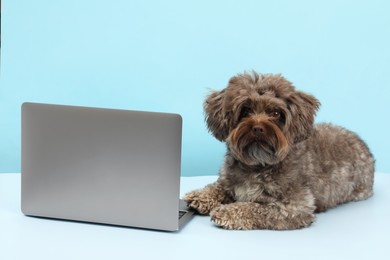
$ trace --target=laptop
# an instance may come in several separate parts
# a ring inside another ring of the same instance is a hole
[[[31,216],[107,224],[170,231],[176,231],[188,221],[193,214],[179,198],[180,194],[181,145],[182,127],[182,119],[180,115],[174,114],[69,106],[34,103],[22,103],[22,185],[21,204],[22,212],[26,215]]]

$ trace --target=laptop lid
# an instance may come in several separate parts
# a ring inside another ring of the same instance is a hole
[[[23,103],[22,111],[22,212],[27,215],[72,220],[164,230],[178,230],[178,224],[182,123],[181,115],[173,114],[82,107],[30,103]]]

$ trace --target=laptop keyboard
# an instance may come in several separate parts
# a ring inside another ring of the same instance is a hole
[[[179,213],[179,219],[180,219],[188,212],[186,211],[180,210]]]

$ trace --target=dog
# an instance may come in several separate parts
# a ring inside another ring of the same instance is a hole
[[[297,90],[292,83],[279,74],[245,73],[232,77],[224,90],[210,92],[204,103],[205,119],[208,129],[216,139],[226,143],[227,151],[217,181],[203,188],[188,193],[183,197],[189,207],[201,214],[210,215],[211,219],[217,226],[227,229],[249,230],[256,229],[286,230],[299,229],[310,226],[315,219],[315,213],[323,212],[342,203],[367,199],[373,195],[374,171],[375,161],[365,142],[354,133],[341,127],[328,124],[314,124],[314,117],[321,103],[313,96]]]

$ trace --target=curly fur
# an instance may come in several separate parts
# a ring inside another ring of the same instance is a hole
[[[374,159],[367,146],[356,134],[340,127],[329,124],[314,124],[315,114],[321,103],[313,96],[296,90],[290,82],[280,75],[244,73],[231,78],[227,87],[221,91],[214,91],[206,99],[204,106],[207,125],[210,131],[218,140],[226,142],[227,152],[217,181],[203,188],[186,194],[184,198],[190,207],[202,214],[210,214],[212,221],[218,226],[229,229],[270,229],[281,230],[308,227],[315,219],[315,213],[324,211],[343,203],[366,199],[373,195]]]

